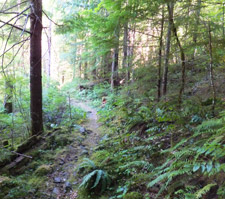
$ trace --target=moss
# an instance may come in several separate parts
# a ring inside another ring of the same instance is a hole
[[[0,176],[0,188],[6,184],[6,183],[10,182],[10,178],[4,176]]]
[[[99,199],[99,196],[94,195],[94,194],[89,192],[85,189],[84,188],[80,188],[78,192],[78,199]]]
[[[101,151],[97,151],[92,154],[92,159],[95,161],[96,165],[106,164],[108,159],[109,159],[110,153],[106,150],[99,150]]]
[[[47,141],[45,147],[44,145],[44,149],[56,149],[56,148],[65,146],[71,144],[73,141],[73,139],[67,135],[65,134],[60,134],[56,135],[54,132],[54,134],[49,137],[48,137],[46,141]]]
[[[10,189],[16,186],[15,182],[13,182],[10,178],[2,176],[0,176],[0,198],[3,198],[9,193]]]
[[[43,176],[47,174],[52,172],[52,166],[48,165],[42,165],[36,169],[35,174],[35,175],[39,176]]]
[[[127,193],[124,197],[124,199],[143,199],[143,198],[142,194],[141,194],[137,192],[129,192],[131,193]]]
[[[33,187],[34,188],[42,188],[42,190],[44,190],[46,179],[47,181],[46,177],[40,176],[37,177],[36,175],[32,175],[32,176],[28,181],[29,186]]]
[[[73,142],[72,138],[71,138],[67,135],[61,134],[63,135],[60,135],[56,136],[55,143],[56,141],[57,146],[65,146]]]

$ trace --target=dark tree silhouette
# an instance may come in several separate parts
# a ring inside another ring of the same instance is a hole
[[[31,33],[32,33],[30,41],[30,84],[31,102],[30,106],[31,118],[31,125],[32,135],[36,135],[41,133],[43,130],[42,108],[42,54],[41,50],[42,48],[41,44],[42,34],[42,0],[31,0]]]

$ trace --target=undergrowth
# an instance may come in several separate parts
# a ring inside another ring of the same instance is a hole
[[[116,91],[107,95],[107,103],[101,106],[99,112],[100,120],[110,131],[103,133],[102,139],[92,157],[93,164],[98,163],[111,178],[112,182],[107,192],[110,193],[110,198],[136,198],[134,197],[147,199],[154,198],[165,199],[211,199],[216,198],[223,199],[225,195],[225,184],[224,180],[225,176],[225,147],[224,126],[225,114],[221,109],[222,105],[216,109],[220,112],[216,118],[213,118],[210,105],[202,103],[201,99],[194,97],[184,100],[182,108],[177,107],[177,101],[172,97],[168,100],[157,103],[152,99],[151,94],[140,95],[135,91],[131,91],[133,85],[128,88]],[[97,169],[89,170],[83,180],[82,186],[90,182],[96,182]],[[102,94],[95,96],[97,87],[92,90],[87,91],[81,95],[97,98],[100,102]],[[90,185],[85,187],[92,192]],[[95,180],[91,179],[91,176],[95,176]],[[103,86],[100,91],[105,88]]]

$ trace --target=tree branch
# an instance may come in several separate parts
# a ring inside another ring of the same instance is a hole
[[[19,14],[19,12],[15,12],[11,11],[13,12],[8,12],[0,11],[0,14],[7,14],[8,15]],[[26,14],[22,14],[22,15],[27,16]]]
[[[4,25],[8,25],[13,27],[17,29],[27,33],[32,34],[30,31],[26,30],[15,25],[11,24],[7,22],[5,22],[1,20],[0,21],[0,22],[4,24]]]
[[[13,48],[18,45],[29,40],[31,38],[29,37],[21,41],[16,43],[8,49],[2,54],[0,56],[1,57],[8,52]]]
[[[18,6],[28,2],[28,0],[24,1],[11,7],[6,9],[7,10],[1,10],[1,12],[5,12],[14,8]]]
[[[30,9],[30,6],[24,10],[20,13],[15,16],[6,22],[1,26],[0,27],[1,28],[5,26],[5,25],[9,25],[7,24],[12,21],[14,19],[21,15],[25,12]]]
[[[60,25],[55,22],[46,14],[44,10],[42,10],[43,14],[54,24],[57,26],[62,26],[64,25]]]
[[[34,157],[30,156],[23,154],[13,151],[11,151],[2,147],[0,147],[1,149],[9,152],[17,155],[31,159]]]

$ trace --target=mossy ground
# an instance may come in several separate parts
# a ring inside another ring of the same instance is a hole
[[[89,154],[91,154],[98,140],[97,123],[97,119],[96,112],[87,106],[84,104],[85,112],[92,111],[91,118],[84,124],[86,129],[92,129],[86,133],[82,132],[78,129],[74,127],[63,127],[51,130],[45,133],[39,138],[37,143],[28,149],[25,155],[33,157],[31,158],[26,158],[20,163],[15,165],[10,171],[5,173],[9,177],[1,176],[0,181],[1,190],[0,197],[2,199],[44,199],[53,199],[55,198],[70,199],[78,197],[78,187],[82,179],[77,173],[76,168],[79,163],[85,157]],[[82,193],[80,197],[83,199],[86,194],[89,199],[89,194]]]

